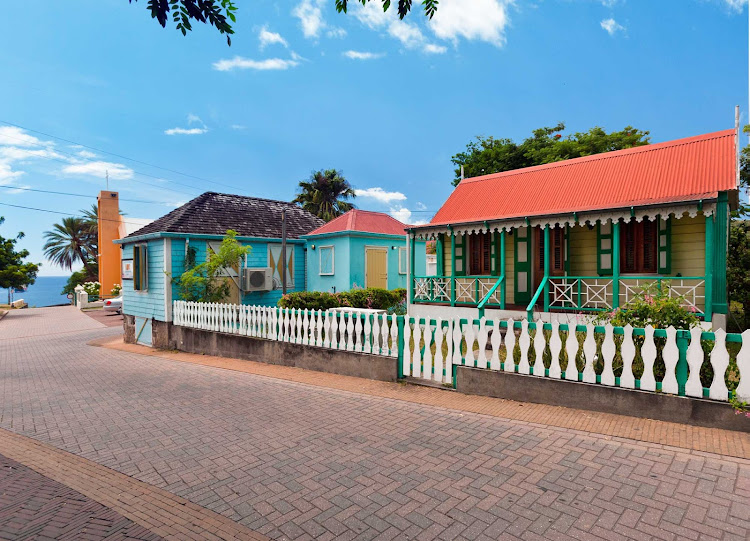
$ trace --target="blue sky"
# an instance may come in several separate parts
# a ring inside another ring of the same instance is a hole
[[[187,38],[150,20],[144,0],[131,5],[125,0],[36,1],[33,18],[24,2],[7,4],[0,22],[0,120],[26,129],[0,124],[0,202],[73,214],[95,202],[94,197],[82,198],[20,190],[26,188],[94,195],[104,187],[104,170],[109,170],[111,188],[120,192],[128,216],[154,219],[203,191],[211,190],[288,200],[294,197],[296,187],[313,169],[338,167],[361,194],[356,203],[360,208],[390,212],[407,222],[427,221],[450,193],[453,170],[450,158],[477,134],[522,139],[535,128],[564,121],[571,132],[599,125],[611,131],[631,125],[651,132],[654,143],[733,127],[733,106],[740,103],[745,123],[748,100],[747,0],[443,0],[434,21],[428,22],[417,10],[401,23],[393,14],[354,5],[347,15],[335,13],[334,0],[237,0],[240,9],[231,48],[214,29],[197,27]],[[0,234],[27,233],[22,243],[43,266],[42,275],[68,274],[44,260],[42,234],[63,216],[0,205],[0,214],[6,218]]]

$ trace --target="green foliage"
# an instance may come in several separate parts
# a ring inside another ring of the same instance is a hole
[[[76,286],[90,280],[85,269],[80,270],[72,273],[63,289],[62,288],[61,294],[74,294]]]
[[[422,3],[425,15],[431,19],[437,10],[439,2],[438,0],[423,0]],[[397,9],[399,17],[401,20],[410,12],[413,1],[411,0],[398,0]],[[348,6],[348,0],[335,0],[336,11],[346,13]],[[391,0],[381,0],[383,7],[383,11],[387,11],[391,4]],[[353,0],[365,6],[370,0]]]
[[[615,326],[624,326],[628,324],[636,328],[643,328],[648,325],[658,328],[666,328],[673,325],[676,329],[689,329],[699,324],[699,320],[694,310],[689,309],[684,306],[685,298],[671,291],[668,285],[663,286],[661,291],[657,289],[656,285],[651,285],[643,288],[629,303],[624,306],[609,312],[600,313],[596,319],[600,324],[609,323]]]
[[[729,238],[729,245],[727,255],[727,275],[728,295],[731,302],[739,304],[742,308],[738,322],[743,330],[750,327],[750,271],[750,234],[748,222],[743,220],[733,220],[730,225]]]
[[[79,263],[83,264],[86,269],[87,275],[92,276],[96,274],[94,270],[98,261],[98,223],[97,210],[95,206],[90,209],[81,211],[83,217],[66,217],[59,223],[53,225],[53,230],[43,233],[46,241],[43,247],[46,256],[53,262],[63,268],[71,270],[73,266]]]
[[[462,164],[466,178],[522,168],[648,144],[650,140],[648,131],[642,131],[629,126],[620,131],[608,133],[601,127],[595,127],[585,132],[580,132],[564,136],[560,133],[566,128],[563,122],[553,127],[544,127],[533,131],[533,135],[519,144],[510,139],[478,136],[466,146],[466,150],[453,156],[452,161],[457,167],[455,171],[454,187],[460,182]]]
[[[20,233],[14,238],[5,238],[0,235],[0,288],[19,288],[33,284],[35,282],[40,264],[28,263],[23,260],[29,256],[28,250],[17,250],[16,247],[18,241],[23,238],[24,234]],[[4,222],[4,218],[0,216],[0,225]]]
[[[87,292],[88,298],[89,302],[98,300],[100,295],[101,289],[101,284],[97,281],[92,281],[90,282],[85,282],[83,285],[84,292]]]
[[[152,17],[156,19],[162,27],[166,27],[171,14],[172,21],[178,31],[185,35],[192,30],[191,20],[212,25],[222,34],[226,35],[227,43],[231,45],[231,34],[235,33],[228,19],[236,23],[236,16],[233,12],[238,9],[231,0],[149,0],[147,5]],[[134,0],[129,0],[130,4]]]
[[[189,301],[206,302],[221,302],[230,294],[230,279],[221,276],[222,270],[227,268],[238,267],[243,257],[250,253],[250,247],[243,247],[236,239],[237,232],[229,229],[219,248],[218,252],[208,251],[207,260],[200,264],[190,267],[179,277],[172,280],[177,286],[180,299]],[[196,259],[193,253],[193,264]]]
[[[308,180],[299,182],[300,191],[293,201],[307,211],[326,221],[332,220],[355,207],[345,200],[356,198],[356,194],[349,183],[343,176],[342,172],[335,169],[312,172]]]
[[[122,288],[121,284],[113,284],[113,286],[111,290],[110,289],[110,294],[115,297],[117,297],[121,294],[122,290]]]
[[[349,291],[334,293],[310,291],[295,292],[285,295],[279,300],[278,305],[283,308],[325,310],[332,308],[342,307],[363,308],[385,310],[395,307],[404,301],[406,294],[406,289],[387,290],[378,288],[368,288],[366,289],[354,289]]]

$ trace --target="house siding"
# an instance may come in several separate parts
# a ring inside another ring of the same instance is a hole
[[[350,267],[353,263],[350,257],[350,243],[348,237],[342,237],[313,238],[307,241],[308,274],[307,272],[308,286],[309,291],[334,292],[345,291],[351,289],[350,272]],[[334,246],[334,275],[320,275],[320,247]],[[315,244],[315,251],[310,247]]]
[[[590,229],[586,225],[570,226],[568,240],[569,244],[568,251],[570,275],[575,276],[597,276],[597,239],[596,228]]]
[[[134,291],[134,280],[123,280],[122,286],[123,302],[123,313],[141,318],[152,318],[161,321],[165,321],[164,296],[166,277],[164,271],[164,239],[156,239],[147,241],[148,287],[147,291]],[[123,245],[122,259],[133,259],[133,243]]]
[[[678,220],[672,218],[671,229],[672,275],[679,273],[685,276],[705,276],[705,217],[700,215],[693,218],[686,216]]]

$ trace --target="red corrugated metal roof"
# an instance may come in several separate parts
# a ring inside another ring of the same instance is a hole
[[[405,235],[405,230],[408,226],[389,215],[383,213],[353,209],[307,234],[312,235],[350,231],[354,231],[395,235]]]
[[[736,189],[735,130],[726,130],[699,136],[589,156],[511,171],[464,179],[456,188],[431,221],[431,225],[469,222],[557,214],[716,198],[718,192]]]

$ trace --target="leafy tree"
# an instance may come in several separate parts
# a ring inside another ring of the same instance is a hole
[[[309,212],[327,221],[331,220],[354,208],[354,205],[345,200],[357,197],[348,181],[343,177],[342,172],[332,169],[313,172],[308,180],[299,182],[300,191],[293,201]]]
[[[46,256],[59,266],[72,270],[73,265],[79,262],[83,264],[89,276],[94,276],[94,266],[97,260],[98,253],[96,243],[91,241],[97,236],[91,237],[91,225],[85,218],[75,217],[64,217],[61,223],[53,225],[53,230],[44,233],[46,242],[43,248]]]
[[[222,269],[237,267],[245,255],[249,254],[251,247],[243,247],[236,239],[236,231],[228,230],[217,252],[213,252],[209,250],[206,261],[196,266],[194,258],[186,260],[188,264],[193,263],[180,277],[172,280],[178,287],[178,294],[182,300],[201,302],[222,302],[230,293],[230,279],[221,276]]]
[[[649,132],[639,130],[629,126],[620,131],[608,133],[602,128],[594,127],[587,131],[563,136],[561,132],[565,130],[564,122],[552,127],[544,127],[533,131],[533,135],[519,144],[510,139],[478,136],[466,146],[466,151],[453,155],[452,162],[457,166],[453,186],[457,186],[461,178],[461,166],[464,166],[464,175],[470,177],[501,172],[605,152],[649,144]]]
[[[16,243],[25,236],[20,232],[15,238],[5,238],[0,235],[0,288],[8,288],[8,300],[10,303],[10,289],[24,287],[32,284],[35,282],[40,264],[28,263],[23,260],[29,256],[28,250],[16,250]],[[0,225],[4,222],[4,218],[0,216]]]
[[[227,42],[231,47],[231,35],[235,33],[230,23],[236,23],[235,11],[238,9],[232,0],[148,0],[147,7],[151,14],[152,18],[156,19],[161,26],[165,27],[170,18],[177,29],[185,35],[192,30],[192,22],[198,22],[214,26],[222,35],[226,35]],[[431,19],[437,10],[438,0],[423,0],[422,4],[426,15]],[[402,20],[409,12],[412,6],[412,0],[399,0],[397,7],[399,16]],[[335,0],[335,5],[338,12],[347,13],[348,0]],[[372,0],[376,2],[382,2],[384,12],[391,6],[391,0]],[[364,5],[370,0],[353,0]],[[136,0],[127,0],[132,4]]]
[[[742,315],[743,321],[739,322],[743,329],[750,327],[750,271],[750,234],[748,222],[743,220],[732,220],[729,235],[729,246],[727,256],[727,275],[728,295],[731,302],[739,303],[742,307]]]

